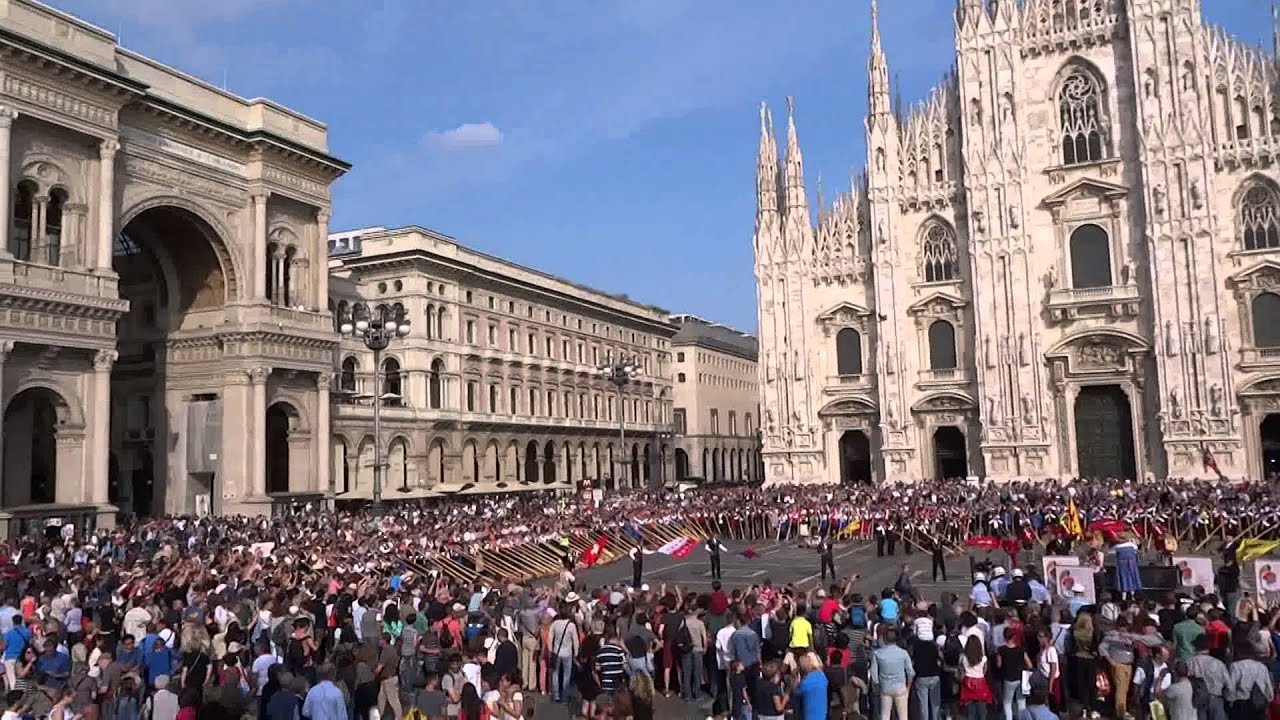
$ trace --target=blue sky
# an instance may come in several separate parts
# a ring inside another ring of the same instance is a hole
[[[754,164],[758,133],[757,103],[767,99],[781,117],[786,95],[793,95],[811,195],[821,172],[828,195],[848,185],[851,169],[862,166],[869,0],[231,0],[51,0],[55,5],[120,35],[123,44],[247,97],[266,96],[327,123],[332,151],[355,166],[335,187],[332,229],[419,224],[444,232],[477,249],[680,312],[690,312],[750,331],[756,327],[751,240],[754,221]],[[891,67],[908,102],[920,98],[952,63],[952,0],[885,0],[881,9],[881,27]],[[1267,0],[1204,0],[1206,17],[1253,42],[1271,43]]]

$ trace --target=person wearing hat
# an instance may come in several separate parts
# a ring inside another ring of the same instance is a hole
[[[1009,583],[1009,579],[1004,568],[999,565],[992,569],[991,580],[989,585],[992,592],[997,599],[1004,599],[1006,590]]]
[[[1024,605],[1031,600],[1031,589],[1024,576],[1023,570],[1019,568],[1015,568],[1012,572],[1012,577],[1009,583],[1005,589],[1005,599],[1017,605]]]
[[[820,560],[820,572],[822,582],[826,582],[828,570],[833,580],[837,578],[836,570],[834,566],[833,545],[829,534],[823,534],[820,538],[818,543],[817,550]]]
[[[994,603],[992,593],[984,573],[979,572],[974,574],[973,583],[970,596],[971,601],[975,607],[991,607]]]

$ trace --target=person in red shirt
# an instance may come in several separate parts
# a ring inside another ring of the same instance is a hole
[[[727,610],[729,606],[729,598],[723,590],[720,580],[716,580],[712,582],[712,593],[709,599],[708,606],[708,611],[714,615],[723,615]]]
[[[837,598],[840,592],[838,586],[832,585],[829,591],[825,591],[819,590],[818,595],[820,601],[817,616],[820,623],[828,624],[832,622],[835,614],[840,608],[840,604]]]
[[[1229,644],[1231,631],[1229,626],[1223,621],[1223,612],[1217,608],[1212,608],[1208,615],[1209,620],[1205,627],[1205,631],[1209,645],[1210,654],[1220,659],[1224,659]]]

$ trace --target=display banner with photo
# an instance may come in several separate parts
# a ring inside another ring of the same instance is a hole
[[[1197,587],[1202,588],[1205,594],[1215,593],[1213,562],[1211,558],[1200,556],[1174,555],[1172,559],[1174,567],[1178,568],[1179,578],[1179,587],[1188,591]]]
[[[1059,566],[1057,570],[1056,594],[1060,597],[1069,599],[1079,597],[1089,604],[1097,603],[1094,570],[1089,566]]]
[[[1075,555],[1060,556],[1056,555],[1047,555],[1042,558],[1042,570],[1044,583],[1052,596],[1065,597],[1059,593],[1059,582],[1060,568],[1081,566],[1081,560]]]
[[[1269,608],[1280,606],[1280,558],[1272,557],[1258,558],[1254,563],[1255,575],[1255,588],[1258,602],[1264,607]]]

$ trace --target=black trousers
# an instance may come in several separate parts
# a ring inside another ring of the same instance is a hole
[[[711,572],[711,577],[714,579],[721,579],[721,559],[719,554],[712,554],[710,558]]]
[[[887,536],[887,554],[892,557],[895,553],[895,548],[897,540],[896,536],[892,534]]]
[[[642,564],[638,563],[633,563],[633,580],[632,587],[638,590],[642,583],[642,573],[643,571]]]
[[[825,581],[827,576],[828,570],[833,580],[837,577],[832,556],[824,554],[820,556],[820,571],[823,582]]]
[[[945,582],[947,578],[944,556],[934,553],[931,557],[931,567],[932,577],[934,582],[938,581],[939,574]]]
[[[883,557],[885,553],[885,543],[886,539],[885,535],[881,533],[876,533],[876,551],[877,557]]]

